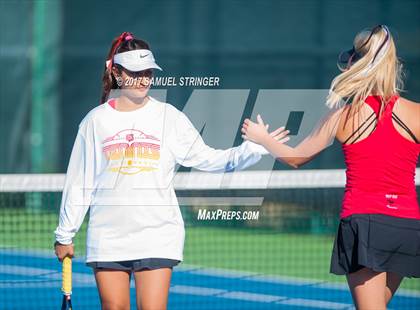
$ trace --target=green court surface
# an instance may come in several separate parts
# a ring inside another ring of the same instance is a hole
[[[345,277],[329,274],[329,265],[334,236],[330,235],[290,234],[256,228],[228,228],[205,226],[187,226],[184,254],[184,264],[212,268],[217,268],[253,272],[265,275],[285,276],[296,278],[316,279],[322,282],[345,282]],[[26,211],[22,209],[12,209],[2,208],[0,212],[0,244],[1,248],[33,250],[50,249],[53,253],[54,232],[58,220],[58,214],[50,212],[39,213]],[[86,221],[74,240],[76,256],[83,256],[85,252]],[[402,284],[402,288],[420,291],[420,280],[406,278]]]

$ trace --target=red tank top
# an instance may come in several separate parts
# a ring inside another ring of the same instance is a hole
[[[368,96],[365,101],[375,112],[378,120],[375,130],[366,138],[355,143],[342,145],[347,168],[346,173],[347,180],[340,219],[353,214],[383,214],[398,217],[420,219],[420,211],[415,188],[415,171],[420,151],[420,145],[407,139],[400,134],[394,126],[392,118],[392,110],[399,96],[394,96],[385,106],[383,113],[379,119],[379,112],[381,104],[380,97],[374,96]]]

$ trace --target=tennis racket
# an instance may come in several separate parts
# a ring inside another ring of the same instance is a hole
[[[66,257],[63,259],[62,268],[62,287],[63,297],[61,310],[72,310],[71,296],[72,292],[72,261],[70,257]]]

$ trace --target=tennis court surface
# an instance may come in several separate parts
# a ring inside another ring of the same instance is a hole
[[[315,171],[281,171],[273,175],[268,185],[262,182],[258,173],[252,171],[254,177],[241,173],[234,176],[227,186],[217,189],[213,182],[215,176],[195,175],[201,182],[185,182],[186,174],[180,174],[175,182],[186,227],[186,239],[183,263],[174,269],[169,298],[169,309],[195,310],[212,309],[354,309],[344,278],[329,274],[329,262],[343,189],[343,171],[335,170]],[[57,309],[61,303],[61,265],[54,256],[52,248],[53,234],[57,221],[63,175],[0,175],[0,309],[27,309],[35,305],[40,309]],[[75,309],[99,309],[100,305],[92,270],[84,265],[86,220],[75,240],[77,258],[73,259],[73,305]],[[390,305],[389,309],[420,309],[420,281],[416,279],[405,279]],[[211,209],[260,211],[258,220],[239,221],[229,220],[206,221],[197,219],[198,209]],[[135,309],[135,291],[132,285],[132,308]],[[243,179],[251,180],[244,184]]]

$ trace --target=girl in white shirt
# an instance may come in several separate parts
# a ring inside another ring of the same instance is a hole
[[[258,162],[262,154],[268,154],[265,149],[249,141],[228,150],[217,150],[207,146],[186,115],[169,104],[158,101],[148,95],[152,69],[162,70],[156,63],[147,43],[134,37],[131,33],[124,32],[113,41],[107,60],[103,78],[102,104],[90,111],[81,122],[69,162],[60,210],[59,224],[55,232],[56,238],[55,251],[60,261],[66,256],[72,257],[74,253],[72,240],[80,227],[89,208],[90,212],[87,240],[87,264],[93,267],[103,309],[130,309],[130,276],[134,273],[136,287],[137,305],[141,310],[166,308],[172,268],[183,260],[184,225],[172,182],[176,163],[206,171],[219,172],[243,169]],[[286,132],[281,127],[270,134],[280,143],[287,141]],[[117,95],[110,96],[111,90],[117,90]]]

